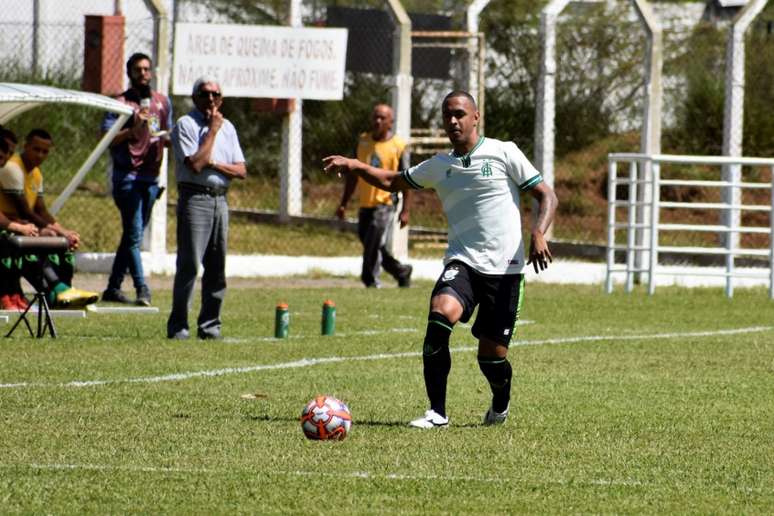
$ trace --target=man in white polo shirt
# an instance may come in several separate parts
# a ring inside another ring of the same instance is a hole
[[[191,97],[195,108],[178,120],[171,136],[174,153],[178,194],[177,217],[177,252],[172,307],[167,323],[167,338],[182,340],[190,337],[188,318],[195,283],[199,268],[203,268],[201,283],[201,304],[197,321],[197,335],[199,339],[221,339],[221,311],[227,288],[225,270],[227,251],[229,216],[227,193],[232,179],[243,180],[247,175],[246,163],[235,127],[220,111],[223,101],[221,87],[215,78],[206,76],[195,80]]]
[[[373,185],[389,191],[431,188],[439,194],[448,222],[448,246],[444,260],[445,267],[432,292],[430,311],[423,349],[424,378],[430,406],[423,416],[409,423],[416,428],[446,427],[449,421],[446,411],[446,384],[451,365],[449,340],[454,324],[469,321],[477,305],[479,311],[471,333],[479,339],[478,363],[492,390],[492,402],[484,416],[484,425],[504,423],[509,411],[512,368],[507,359],[508,347],[522,303],[524,288],[524,268],[531,263],[536,273],[547,268],[552,256],[544,236],[553,220],[558,202],[553,191],[514,143],[479,137],[477,127],[480,115],[471,95],[463,91],[453,91],[445,97],[442,107],[444,128],[453,147],[453,152],[438,155],[411,168],[398,172],[373,167],[354,159],[338,156],[324,157],[324,170],[353,174]],[[538,211],[531,233],[529,260],[525,261],[525,250],[521,235],[519,193],[527,191],[538,201]]]

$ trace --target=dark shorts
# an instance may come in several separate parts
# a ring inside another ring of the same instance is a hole
[[[463,311],[460,321],[468,323],[477,305],[479,306],[478,313],[471,333],[477,338],[485,337],[504,345],[508,346],[514,331],[515,324],[518,318],[522,303],[524,290],[524,274],[490,275],[481,274],[462,262],[452,261],[446,267],[434,287],[432,297],[441,294],[450,294],[462,303]]]
[[[6,268],[9,268],[11,262],[18,254],[14,249],[11,244],[9,240],[8,240],[12,234],[4,230],[0,230],[0,261],[4,261]],[[6,269],[0,269],[1,271]]]

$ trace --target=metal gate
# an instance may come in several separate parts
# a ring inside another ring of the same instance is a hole
[[[725,278],[725,292],[728,297],[733,297],[734,278],[767,278],[769,285],[769,297],[774,300],[774,217],[771,210],[774,205],[774,159],[762,158],[628,154],[622,153],[608,155],[608,226],[606,292],[612,292],[614,274],[625,274],[625,288],[628,293],[641,275],[646,274],[649,295],[654,293],[657,275],[677,274],[659,266],[659,255],[665,253],[718,256],[725,258],[725,268],[720,272],[698,268],[693,272],[679,272],[701,276],[720,276]],[[705,194],[706,199],[685,201],[662,199],[669,190],[688,187]],[[740,257],[766,258],[767,266],[759,271],[739,270],[735,262]],[[674,236],[667,246],[659,241],[670,232],[674,235],[680,233],[694,239],[697,233],[705,235],[703,244],[684,245]],[[736,166],[745,170],[739,181],[721,180],[721,167]],[[745,214],[768,213],[768,226],[745,222]],[[704,220],[684,221],[686,214],[700,209]],[[758,235],[756,243],[741,244],[743,235]],[[652,195],[644,198],[637,192],[651,185]],[[628,163],[628,173],[619,177],[618,166]],[[743,199],[737,203],[712,202],[716,199]],[[617,240],[617,231],[624,231],[625,237]],[[660,221],[667,209],[669,221]],[[760,190],[767,190],[764,205]],[[616,262],[622,253],[625,258],[622,263]]]

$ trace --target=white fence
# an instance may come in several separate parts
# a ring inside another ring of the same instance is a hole
[[[606,292],[612,292],[614,274],[625,274],[625,288],[628,293],[640,277],[647,273],[647,287],[650,294],[654,294],[657,276],[676,274],[659,266],[659,255],[663,253],[720,256],[725,258],[725,270],[719,272],[700,268],[692,272],[682,271],[678,274],[725,277],[725,295],[733,297],[734,278],[764,278],[768,280],[770,298],[774,299],[774,216],[772,210],[774,203],[774,159],[760,158],[629,154],[622,153],[608,155],[608,228]],[[720,199],[744,199],[742,192],[762,189],[769,190],[766,204],[744,204],[741,200],[735,203],[715,202],[683,202],[676,200],[661,200],[667,188],[691,187],[711,191],[718,188]],[[718,235],[716,246],[701,245],[685,246],[660,244],[660,238],[666,232],[699,233],[712,233]],[[718,167],[717,178],[712,180],[686,178],[675,172],[680,167],[670,166],[669,174],[662,174],[662,165],[693,165]],[[726,220],[723,224],[710,219],[705,223],[679,223],[674,221],[693,210],[718,211],[717,221]],[[735,262],[736,257],[765,257],[769,267],[758,270],[739,270]],[[740,224],[744,212],[768,212],[769,226]],[[739,243],[743,234],[761,234],[767,236],[768,247],[742,247]],[[721,180],[723,167],[744,167],[745,173],[738,182]],[[660,216],[665,208],[671,211],[671,223],[660,223]],[[626,186],[627,198],[617,199],[618,186]],[[628,173],[619,178],[618,173],[619,164],[628,164]],[[625,242],[617,243],[616,231],[625,231]],[[624,263],[616,263],[616,251],[625,255]]]

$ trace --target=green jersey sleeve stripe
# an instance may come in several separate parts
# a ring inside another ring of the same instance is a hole
[[[541,183],[543,179],[541,175],[536,175],[531,178],[518,186],[521,191],[527,191],[533,188],[537,185]]]
[[[412,179],[408,173],[408,170],[403,170],[401,173],[402,176],[411,187],[415,189],[423,189],[423,187],[417,183]]]

